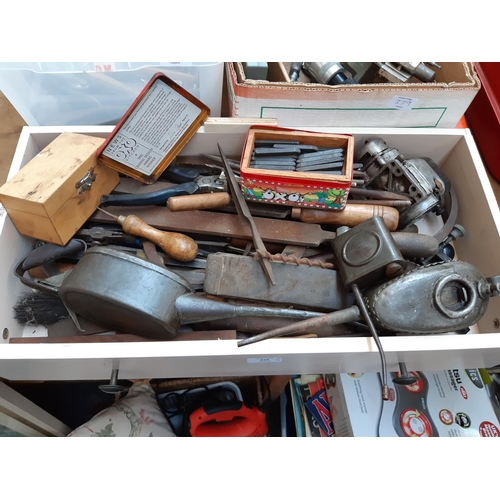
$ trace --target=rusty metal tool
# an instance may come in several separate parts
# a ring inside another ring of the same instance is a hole
[[[226,237],[237,239],[252,240],[251,228],[238,215],[226,213],[194,210],[190,212],[171,212],[165,207],[108,207],[112,216],[97,211],[89,218],[93,222],[110,222],[118,213],[129,214],[135,214],[148,224],[161,230],[172,231],[185,231],[188,227],[190,234],[208,235]],[[319,224],[307,224],[297,221],[258,217],[253,218],[263,241],[269,243],[290,244],[317,247],[322,243],[330,240],[335,237],[335,233],[330,231],[324,231]]]
[[[231,169],[235,172],[239,173],[240,169],[240,161],[235,159],[230,159],[226,158],[227,163]],[[220,157],[221,156],[206,154],[201,154],[200,156],[208,159],[217,164],[222,166],[222,161]]]
[[[356,199],[349,199],[345,202],[349,205],[366,205],[366,204],[382,206],[397,208],[407,207],[411,205],[411,200],[395,200],[385,199],[371,200],[373,199],[368,200],[360,199],[362,200]]]
[[[116,220],[122,225],[124,232],[136,236],[148,239],[160,247],[165,253],[182,262],[188,262],[195,259],[198,251],[198,246],[192,238],[180,233],[167,232],[161,231],[151,226],[135,215],[114,215],[98,207],[99,210]]]
[[[218,147],[225,172],[228,182],[228,188],[240,218],[245,220],[250,227],[253,241],[256,252],[262,251],[267,252],[267,251],[259,232],[244,198],[241,192],[240,187],[233,172],[227,163],[227,160],[220,145],[218,143]],[[266,259],[260,259],[261,266],[272,284],[275,285],[275,281],[270,261]]]
[[[409,195],[374,189],[356,188],[351,187],[349,191],[350,195],[368,198],[372,199],[385,200],[407,200],[411,201],[412,199]]]
[[[286,219],[290,217],[291,213],[291,207],[257,202],[252,202],[248,201],[247,204],[253,217],[263,217],[281,219]],[[226,207],[221,207],[216,211],[220,211],[228,213],[237,214],[236,209],[233,202]]]
[[[96,226],[88,228],[82,228],[75,234],[74,238],[82,240],[88,244],[93,246],[96,245],[114,245],[129,246],[137,248],[141,247],[141,243],[140,239],[132,235],[125,233],[122,228],[118,229]]]
[[[185,231],[188,227],[190,234],[209,235],[250,241],[252,237],[250,228],[236,215],[226,213],[194,210],[190,212],[171,212],[165,207],[109,207],[111,215],[97,211],[91,216],[90,220],[98,223],[109,222],[120,212],[124,214],[135,214],[148,224],[160,230],[173,231]],[[257,227],[262,240],[269,244],[273,243],[285,245],[294,245],[310,247],[317,247],[334,239],[337,234],[333,231],[325,231],[320,224],[304,223],[299,221],[254,217],[254,221]],[[404,250],[412,252],[416,245],[417,254],[412,253],[411,257],[426,257],[436,254],[437,246],[435,239],[421,235],[411,233],[395,232],[393,237],[405,256]]]

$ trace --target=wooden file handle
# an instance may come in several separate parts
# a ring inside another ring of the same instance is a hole
[[[122,226],[125,232],[132,235],[145,238],[151,241],[161,248],[165,253],[177,260],[184,262],[189,262],[196,258],[198,250],[198,246],[193,239],[181,233],[161,231],[147,224],[138,217],[134,215],[119,216],[118,221]]]
[[[226,207],[231,203],[231,198],[229,193],[225,192],[221,192],[217,193],[195,194],[191,195],[170,197],[167,201],[167,207],[172,212],[176,212],[194,210],[199,210]]]
[[[292,218],[308,223],[327,224],[343,225],[351,227],[355,226],[369,219],[374,216],[379,216],[383,218],[387,228],[391,231],[396,231],[399,220],[399,213],[396,208],[383,206],[365,204],[367,205],[346,205],[345,209],[340,211],[312,209],[306,208],[292,208]]]

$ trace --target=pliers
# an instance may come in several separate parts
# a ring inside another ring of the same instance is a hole
[[[157,191],[143,194],[113,194],[101,196],[100,202],[103,207],[110,206],[142,206],[164,204],[170,197],[200,193],[210,193],[214,192],[227,191],[227,184],[223,173],[216,175],[202,175],[198,169],[186,166],[171,165],[162,175],[162,178],[179,184],[178,185]]]
[[[135,236],[124,233],[121,229],[112,229],[99,226],[95,226],[87,229],[82,227],[75,235],[75,238],[82,240],[91,246],[112,245],[130,246],[133,247],[138,248],[142,247],[140,239]]]

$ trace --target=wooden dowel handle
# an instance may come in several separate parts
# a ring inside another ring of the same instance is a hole
[[[214,193],[198,194],[172,197],[167,200],[167,207],[172,212],[176,212],[194,210],[199,210],[226,207],[231,203],[231,198],[229,193],[225,192],[221,192],[219,193]]]
[[[190,262],[196,257],[198,250],[198,246],[193,239],[181,233],[161,231],[147,224],[138,217],[134,215],[119,216],[118,221],[122,226],[124,231],[129,234],[147,239],[151,241],[161,248],[165,253],[177,260],[184,262]]]
[[[383,218],[387,228],[391,231],[396,231],[399,220],[399,213],[396,208],[376,205],[346,205],[345,209],[339,211],[310,209],[306,208],[292,208],[292,218],[308,223],[346,225],[346,226],[353,227],[369,219],[374,216],[379,216]]]

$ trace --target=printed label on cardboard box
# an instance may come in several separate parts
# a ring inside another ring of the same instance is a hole
[[[379,373],[351,374],[337,374],[335,385],[326,385],[329,403],[338,407],[333,410],[335,432],[338,432],[336,421],[344,431],[356,436],[401,437],[500,437],[500,425],[478,370],[474,369],[453,369],[436,372],[409,372],[418,379],[414,384],[405,386],[392,383],[392,379],[398,373],[391,373],[388,381],[390,400],[383,402],[381,398],[381,381]]]
[[[389,107],[391,107],[403,110],[410,110],[418,105],[419,99],[415,98],[406,97],[400,96],[394,96],[389,103]]]

